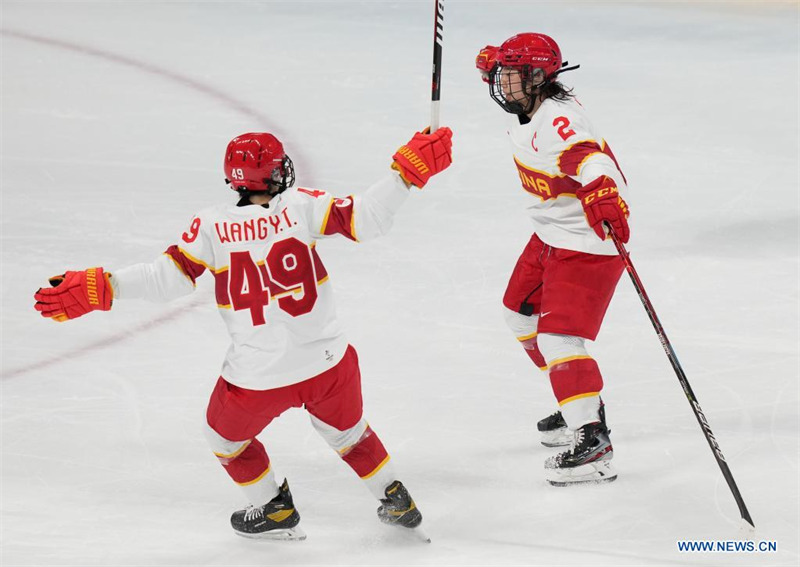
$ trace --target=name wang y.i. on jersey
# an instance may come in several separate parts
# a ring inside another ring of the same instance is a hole
[[[534,224],[536,234],[547,244],[555,247],[601,255],[614,255],[618,253],[611,240],[601,241],[587,222],[582,206],[576,195],[577,189],[605,174],[616,182],[622,196],[626,188],[626,181],[610,148],[588,119],[582,106],[575,100],[560,101],[553,99],[546,99],[527,124],[520,124],[516,116],[511,117],[508,132],[514,159],[523,189],[531,196],[527,210]]]
[[[316,250],[316,239],[339,235],[354,241],[367,240],[388,232],[396,212],[409,194],[399,175],[393,172],[360,195],[339,199],[323,191],[303,188],[290,189],[273,198],[268,206],[224,204],[206,209],[195,216],[177,244],[170,247],[152,264],[138,264],[113,272],[114,297],[167,301],[192,292],[197,278],[208,270],[214,277],[216,302],[232,340],[220,373],[227,381],[244,388],[259,390],[270,389],[306,380],[334,366],[344,355],[348,342],[338,322],[327,272]]]

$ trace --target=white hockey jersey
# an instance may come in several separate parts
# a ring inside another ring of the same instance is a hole
[[[550,98],[545,100],[527,124],[520,124],[517,116],[510,116],[508,135],[523,189],[531,196],[527,210],[534,224],[535,233],[547,244],[554,247],[602,255],[616,255],[617,251],[611,240],[601,241],[588,223],[582,207],[575,190],[605,174],[615,181],[624,199],[626,181],[610,148],[588,119],[582,106],[575,100],[560,101]]]
[[[367,240],[385,233],[391,227],[394,215],[410,193],[395,171],[360,195],[339,199],[323,191],[301,188],[289,189],[270,200],[269,206],[224,204],[206,209],[196,215],[176,245],[171,246],[153,264],[139,264],[114,271],[111,279],[116,299],[141,298],[157,301],[167,301],[193,292],[197,278],[207,270],[215,277],[216,302],[232,339],[220,374],[229,382],[246,389],[265,390],[303,381],[329,369],[342,359],[348,344],[337,320],[332,291],[325,268],[315,248],[316,239],[339,235],[355,241]]]

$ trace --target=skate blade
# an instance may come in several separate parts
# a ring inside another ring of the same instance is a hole
[[[427,532],[420,526],[415,527],[410,530],[414,536],[421,540],[422,542],[430,544],[431,543],[431,539]]]
[[[552,469],[546,468],[546,479],[548,483],[554,486],[561,487],[584,484],[598,484],[612,482],[617,479],[617,473],[608,460],[601,460],[572,468],[562,469]]]
[[[294,528],[271,530],[266,532],[253,534],[236,531],[234,532],[238,535],[250,539],[286,541],[300,541],[305,540],[307,536],[303,529],[296,525]]]
[[[403,537],[424,542],[425,543],[431,543],[431,539],[425,530],[419,524],[417,527],[411,528],[396,524],[384,523],[383,524],[390,528],[392,531],[404,534]]]
[[[567,446],[571,444],[573,436],[566,427],[551,431],[540,431],[540,441],[542,445],[549,448]]]

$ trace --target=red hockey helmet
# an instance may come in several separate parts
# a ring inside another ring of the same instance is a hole
[[[224,167],[227,182],[235,191],[267,192],[273,195],[277,194],[292,186],[295,179],[293,164],[291,160],[284,151],[282,143],[274,136],[268,133],[247,133],[239,136],[230,141],[225,152]]]
[[[523,115],[531,113],[535,105],[537,93],[561,73],[578,67],[566,67],[567,63],[563,62],[560,49],[555,41],[547,35],[538,33],[522,33],[509,38],[496,50],[494,65],[489,73],[490,95],[507,112]]]
[[[542,69],[547,80],[553,77],[562,67],[562,57],[560,49],[556,42],[550,37],[544,34],[536,33],[523,33],[514,36],[505,41],[497,51],[496,60],[499,65],[509,67],[519,67],[528,66],[534,69]]]

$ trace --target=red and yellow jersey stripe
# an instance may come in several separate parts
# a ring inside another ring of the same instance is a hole
[[[603,154],[608,156],[614,163],[617,169],[625,182],[627,182],[612,151],[605,141],[600,144],[594,140],[584,140],[571,145],[561,152],[557,160],[558,169],[565,175],[576,177],[580,176],[581,169],[590,157],[597,154]]]
[[[564,196],[574,198],[577,190],[581,185],[566,175],[556,175],[550,174],[545,171],[533,168],[524,164],[515,156],[514,159],[518,172],[524,190],[544,201]]]
[[[340,234],[353,241],[358,241],[355,228],[354,201],[352,196],[343,199],[337,198],[331,198],[328,208],[323,220],[320,230],[320,234],[327,235],[331,235]]]

